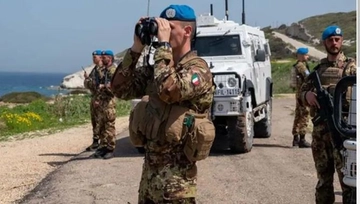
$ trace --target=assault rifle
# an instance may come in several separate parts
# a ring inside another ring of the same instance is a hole
[[[328,128],[331,133],[335,148],[339,150],[343,150],[343,140],[337,130],[335,126],[334,118],[333,116],[334,112],[334,108],[332,96],[322,87],[319,75],[316,69],[308,76],[308,80],[312,80],[314,86],[316,90],[317,100],[320,106],[321,107],[317,110],[317,114],[312,120],[313,125],[316,126],[322,122],[326,122]]]

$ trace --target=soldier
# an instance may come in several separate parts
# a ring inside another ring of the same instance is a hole
[[[307,62],[308,58],[308,48],[299,48],[297,51],[297,61],[294,66],[295,71],[296,75],[296,96],[295,94],[296,102],[295,114],[292,132],[293,136],[293,146],[298,146],[301,148],[308,148],[312,145],[305,140],[306,130],[308,122],[309,111],[307,107],[302,105],[299,98],[301,91],[301,86],[310,72],[309,67]]]
[[[206,158],[215,136],[215,129],[213,124],[208,118],[208,112],[212,104],[214,88],[211,73],[206,62],[191,51],[191,43],[196,33],[196,17],[193,9],[186,5],[170,5],[160,14],[160,18],[155,18],[158,25],[158,32],[157,36],[159,44],[154,53],[154,66],[134,69],[144,46],[135,34],[133,46],[127,52],[122,62],[118,67],[112,81],[112,90],[116,97],[126,99],[140,98],[145,95],[149,95],[149,102],[139,102],[129,119],[132,124],[132,133],[129,137],[135,146],[145,146],[145,157],[139,189],[138,203],[195,203],[197,170],[196,161]],[[193,146],[192,139],[198,139],[197,147]],[[199,150],[197,155],[191,150]]]
[[[311,147],[318,178],[315,195],[317,204],[325,204],[334,203],[335,197],[334,193],[333,180],[334,173],[336,167],[342,189],[342,195],[343,203],[346,204],[350,203],[351,197],[351,189],[343,183],[343,175],[341,171],[343,164],[342,157],[338,149],[334,148],[333,140],[325,122],[313,127],[312,137],[313,137]],[[321,59],[320,64],[313,70],[318,72],[323,87],[327,89],[330,94],[333,94],[335,85],[342,77],[350,75],[356,75],[356,65],[354,60],[346,57],[341,50],[343,39],[343,34],[341,29],[337,26],[328,26],[323,32],[322,37],[323,43],[327,51],[327,58]],[[314,92],[314,88],[310,79],[304,83],[302,87],[301,100],[306,106],[310,106],[310,112],[311,118],[315,116],[317,111],[320,107]]]
[[[107,159],[112,158],[115,148],[115,138],[116,134],[115,130],[116,110],[116,102],[113,94],[110,89],[110,82],[116,69],[115,65],[113,64],[114,60],[114,56],[112,50],[107,50],[102,52],[102,59],[104,67],[100,73],[100,83],[96,97],[96,101],[98,102],[99,114],[97,125],[97,131],[100,132],[100,146],[92,156],[97,158],[101,158]]]
[[[90,90],[91,94],[90,109],[91,116],[91,120],[93,132],[93,142],[90,146],[86,148],[86,151],[91,151],[96,150],[99,146],[99,133],[97,127],[96,129],[98,114],[98,110],[96,107],[96,101],[95,101],[98,83],[98,76],[103,66],[103,64],[101,58],[101,50],[95,50],[92,54],[93,58],[93,62],[95,65],[90,74],[87,74],[84,70],[84,87]]]

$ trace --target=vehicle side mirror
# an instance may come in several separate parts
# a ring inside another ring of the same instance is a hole
[[[256,51],[255,60],[255,61],[259,61],[264,62],[266,58],[266,55],[265,50],[259,49]]]

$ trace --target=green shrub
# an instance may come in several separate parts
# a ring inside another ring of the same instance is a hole
[[[86,94],[90,93],[86,90],[82,89],[75,89],[77,90],[73,90],[68,93],[68,95],[74,95],[82,94]]]
[[[49,99],[39,93],[35,92],[13,92],[4,95],[0,97],[0,101],[2,101],[8,103],[32,103],[30,102],[40,99],[47,100]]]

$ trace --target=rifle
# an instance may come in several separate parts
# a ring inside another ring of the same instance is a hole
[[[316,69],[308,76],[309,81],[311,79],[316,90],[317,100],[321,108],[317,110],[317,114],[312,120],[313,125],[316,126],[322,122],[326,122],[328,128],[332,136],[335,148],[339,150],[343,150],[343,140],[337,130],[335,126],[334,117],[333,118],[334,110],[334,106],[332,96],[322,87],[319,75]]]

